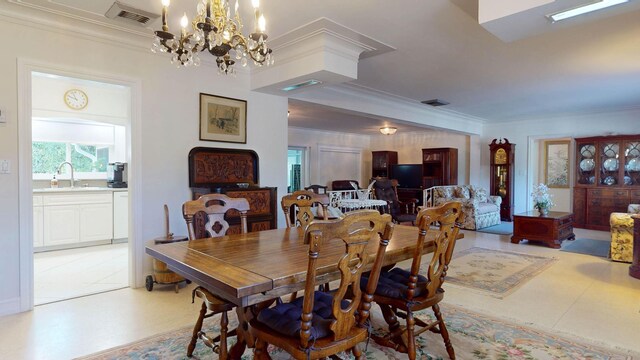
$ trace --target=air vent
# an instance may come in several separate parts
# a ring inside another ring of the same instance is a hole
[[[116,1],[105,14],[106,17],[112,19],[120,19],[129,22],[133,22],[140,25],[146,25],[152,22],[160,17],[160,15],[155,14],[142,10],[131,7],[120,2]]]
[[[312,79],[307,81],[300,83],[288,86],[281,89],[281,90],[286,91],[291,91],[299,89],[305,87],[321,84],[322,82],[318,80]]]
[[[448,102],[437,99],[433,99],[431,100],[426,100],[421,102],[421,103],[433,106],[435,107],[440,106],[448,105],[450,103]]]

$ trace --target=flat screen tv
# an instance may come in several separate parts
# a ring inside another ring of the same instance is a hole
[[[422,164],[398,164],[396,165],[392,165],[391,172],[391,178],[398,180],[398,188],[421,188],[422,184]]]

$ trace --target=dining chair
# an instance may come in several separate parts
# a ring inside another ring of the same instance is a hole
[[[269,343],[282,349],[297,359],[317,359],[334,355],[342,351],[351,351],[357,360],[365,358],[358,344],[368,339],[369,334],[368,321],[372,297],[382,265],[384,254],[393,230],[393,224],[388,214],[381,214],[374,210],[362,210],[352,212],[335,221],[314,221],[309,224],[305,232],[305,242],[309,244],[308,251],[309,255],[305,286],[304,296],[288,303],[280,303],[273,307],[262,310],[250,323],[252,333],[256,339],[254,354],[256,359],[270,359],[266,351]],[[314,291],[317,276],[333,269],[340,271],[339,287],[332,293]],[[368,264],[369,253],[376,253],[370,273],[369,284],[364,291],[360,291],[360,280],[363,271]]]
[[[250,208],[248,201],[243,198],[231,198],[222,194],[206,194],[196,200],[184,202],[182,209],[184,218],[188,229],[189,241],[201,238],[224,236],[230,228],[229,224],[225,219],[225,214],[232,209],[240,213],[240,233],[247,233],[247,213]],[[196,296],[203,301],[199,315],[193,330],[193,334],[187,349],[187,356],[192,357],[198,338],[205,344],[218,354],[220,359],[226,359],[228,354],[227,345],[227,337],[236,335],[236,330],[228,331],[228,317],[227,312],[233,309],[235,305],[214,294],[203,287],[199,286],[192,291],[192,303]],[[210,337],[202,330],[203,320],[220,313],[220,334],[214,338]]]
[[[387,208],[393,219],[396,223],[410,222],[414,225],[418,215],[415,213],[416,205],[419,199],[410,199],[404,202],[399,200],[397,192],[397,181],[392,179],[387,179],[383,178],[376,181],[373,186],[376,199],[387,201]]]
[[[287,227],[294,227],[299,226],[306,227],[315,217],[315,216],[312,210],[315,206],[317,216],[326,220],[328,219],[329,196],[325,194],[320,195],[313,192],[312,191],[300,190],[282,197],[281,204],[285,217]]]
[[[411,269],[394,268],[389,271],[384,271],[378,276],[371,275],[367,280],[367,274],[363,275],[362,287],[368,286],[367,281],[378,282],[372,300],[380,306],[383,316],[389,327],[389,333],[384,336],[372,336],[377,343],[394,348],[398,351],[407,353],[410,360],[416,359],[415,337],[427,330],[441,334],[448,354],[451,359],[455,359],[455,353],[444,321],[438,304],[444,297],[444,291],[442,287],[452,255],[459,230],[456,223],[461,211],[461,202],[449,202],[437,207],[421,210],[418,215],[418,234]],[[424,242],[429,232],[435,232],[435,248],[432,258],[428,264],[425,275],[419,273],[421,264]],[[423,310],[430,307],[433,311],[436,319],[432,321],[424,321],[414,316],[415,311]],[[401,327],[397,318],[406,319],[406,327]],[[422,328],[416,329],[416,324]]]

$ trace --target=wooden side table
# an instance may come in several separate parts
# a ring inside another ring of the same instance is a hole
[[[517,244],[524,239],[543,242],[553,248],[560,248],[561,242],[566,239],[570,240],[574,240],[575,236],[573,232],[573,213],[552,211],[545,215],[539,215],[537,211],[531,211],[529,212],[514,215],[514,234],[511,238],[511,242]]]
[[[634,220],[634,224],[633,239],[634,237],[633,246],[633,257],[632,264],[629,269],[629,275],[635,278],[640,279],[640,215],[631,215]]]

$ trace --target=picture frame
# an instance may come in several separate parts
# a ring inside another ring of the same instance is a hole
[[[562,141],[545,141],[545,184],[550,188],[569,188],[570,152],[569,154],[570,140],[564,140]]]
[[[247,119],[247,101],[243,100],[225,97],[202,93],[200,93],[200,116],[199,139],[205,141],[210,141],[240,143],[246,144],[247,140],[247,133],[246,129]]]

